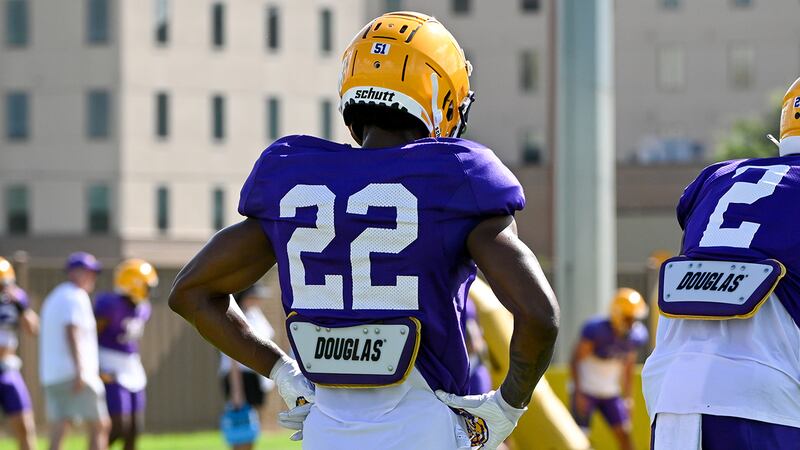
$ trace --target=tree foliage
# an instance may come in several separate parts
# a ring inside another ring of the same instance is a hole
[[[780,107],[780,100],[769,102],[773,106],[770,113],[757,117],[746,118],[737,120],[723,139],[719,141],[715,154],[716,160],[724,160],[748,158],[773,157],[778,155],[778,147],[765,136],[770,133],[777,138],[779,137]]]

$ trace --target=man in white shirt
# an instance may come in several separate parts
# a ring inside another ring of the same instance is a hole
[[[110,423],[104,396],[104,387],[99,375],[97,334],[92,305],[89,295],[94,289],[97,276],[101,269],[100,263],[90,254],[83,252],[70,254],[66,263],[67,280],[56,287],[44,300],[41,313],[40,364],[40,379],[45,392],[48,418],[51,423],[50,450],[59,450],[70,422],[77,419],[86,422],[90,450],[106,450]]]

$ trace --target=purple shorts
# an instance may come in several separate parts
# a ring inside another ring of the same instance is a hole
[[[786,426],[742,418],[722,416],[702,415],[701,432],[702,446],[703,450],[780,450],[800,448],[800,428]],[[651,449],[654,448],[655,430],[657,423],[657,417],[651,427]]]
[[[109,413],[112,416],[135,414],[144,411],[146,399],[144,388],[137,392],[131,392],[117,383],[105,383],[107,405]]]
[[[30,395],[20,372],[16,370],[0,371],[0,405],[6,415],[12,415],[31,410],[31,404]]]
[[[572,399],[572,412],[576,422],[581,428],[589,428],[591,416],[598,409],[609,425],[613,427],[626,424],[629,420],[629,414],[622,397],[601,398],[585,395],[588,400],[588,406],[585,415],[578,414],[575,404],[574,395]]]

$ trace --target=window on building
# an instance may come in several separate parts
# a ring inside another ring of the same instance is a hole
[[[225,211],[225,205],[224,190],[221,188],[215,188],[212,192],[212,228],[215,230],[221,230],[225,225],[224,215]]]
[[[110,17],[109,4],[109,0],[88,0],[87,17],[87,38],[89,43],[96,44],[100,44],[107,43],[109,39],[109,23]]]
[[[281,108],[280,99],[276,97],[270,97],[267,101],[267,109],[266,113],[267,119],[267,136],[269,139],[274,141],[280,137],[280,112]]]
[[[740,8],[744,8],[752,6],[752,0],[730,0],[733,7]]]
[[[660,0],[661,6],[663,9],[672,10],[678,9],[680,6],[681,1],[679,0]]]
[[[525,12],[538,12],[540,9],[540,0],[522,0],[521,3],[522,10]]]
[[[452,7],[453,13],[458,14],[469,14],[471,5],[471,0],[452,0]]]
[[[155,0],[155,40],[157,44],[164,45],[168,43],[169,39],[170,9],[169,0]]]
[[[402,1],[403,0],[385,0],[384,7],[385,12],[390,12],[399,11],[403,10]]]
[[[9,46],[18,47],[23,47],[27,45],[28,41],[28,2],[25,0],[6,0],[6,42]]]
[[[164,186],[159,186],[156,191],[156,226],[159,231],[164,232],[169,229],[169,192],[168,188]]]
[[[666,91],[678,91],[684,89],[686,80],[685,53],[682,47],[674,45],[667,45],[658,48],[657,59],[657,82],[660,89]]]
[[[266,14],[266,44],[268,49],[273,50],[277,50],[280,46],[280,19],[278,6],[268,6]]]
[[[225,138],[225,101],[224,97],[220,95],[217,95],[212,98],[212,103],[213,137],[218,140],[221,140]]]
[[[332,139],[333,132],[332,128],[333,110],[333,103],[329,100],[325,99],[320,102],[320,136],[325,139],[329,140]]]
[[[522,131],[520,138],[520,148],[522,156],[522,161],[526,164],[537,165],[542,163],[544,158],[543,151],[542,135],[535,129],[526,129]]]
[[[520,87],[523,92],[534,92],[538,90],[539,78],[539,72],[538,55],[535,50],[524,50],[520,55]]]
[[[13,185],[6,188],[6,224],[8,234],[28,234],[30,226],[29,209],[29,194],[27,186],[17,185]]]
[[[225,44],[224,39],[225,41],[225,9],[223,3],[214,3],[212,6],[212,43],[214,47],[219,48],[223,47]]]
[[[94,139],[107,138],[110,134],[110,95],[108,91],[102,90],[93,90],[88,93],[87,98],[87,136]]]
[[[28,94],[23,92],[12,92],[6,95],[6,135],[9,140],[24,140],[28,138],[30,133],[29,126],[29,105]]]
[[[327,54],[331,52],[333,47],[333,21],[332,10],[325,8],[320,11],[320,30],[321,36],[320,47],[323,54]]]
[[[169,134],[169,97],[167,93],[163,92],[160,92],[156,94],[155,110],[156,114],[155,130],[157,138],[167,138]]]
[[[742,90],[751,88],[754,82],[755,74],[755,52],[752,46],[745,44],[737,44],[729,47],[728,58],[728,63],[729,81],[732,88]]]
[[[97,234],[104,234],[110,232],[110,194],[109,187],[104,184],[97,184],[89,187],[87,195],[88,199],[87,203],[88,207],[88,228],[90,233]]]

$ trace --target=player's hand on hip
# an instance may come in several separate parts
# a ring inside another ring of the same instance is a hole
[[[279,413],[278,421],[281,426],[299,431],[290,438],[294,440],[302,440],[302,425],[311,408],[311,404],[315,401],[314,385],[306,379],[295,360],[285,357],[277,361],[270,373],[270,377],[274,382],[280,395],[290,410]]]
[[[463,416],[474,448],[485,450],[495,450],[509,436],[516,426],[520,418],[528,408],[518,409],[511,406],[502,398],[499,390],[479,395],[457,396],[437,389],[436,395],[444,403],[454,409]]]
[[[314,385],[306,379],[295,360],[288,357],[279,359],[273,367],[270,373],[270,378],[274,381],[279,393],[289,409],[306,403],[314,403]]]

